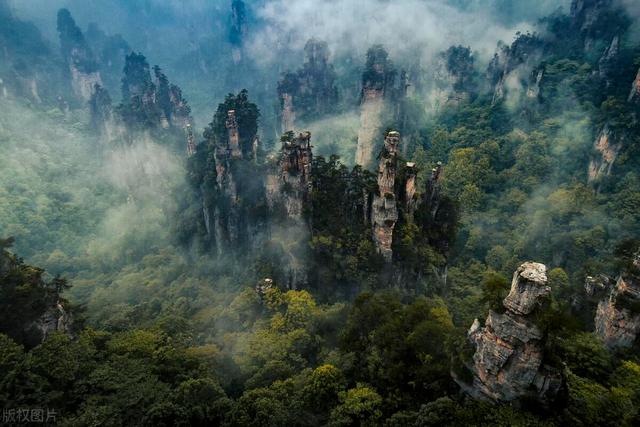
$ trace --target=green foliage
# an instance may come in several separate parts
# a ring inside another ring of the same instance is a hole
[[[379,425],[382,414],[381,408],[382,400],[375,390],[363,384],[358,384],[356,388],[350,389],[342,393],[340,398],[341,402],[332,412],[329,425],[334,426],[350,426],[354,425],[361,426],[372,426]]]

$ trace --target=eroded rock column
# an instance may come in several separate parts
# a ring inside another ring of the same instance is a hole
[[[374,195],[372,206],[372,216],[371,220],[373,229],[373,239],[377,249],[387,262],[392,262],[392,247],[393,233],[398,217],[398,213],[395,192],[395,183],[397,164],[397,149],[400,142],[400,133],[393,131],[386,136],[383,149],[379,156],[378,173],[378,193]]]
[[[465,392],[477,399],[499,402],[509,402],[528,396],[544,401],[553,397],[561,386],[561,377],[559,372],[543,364],[544,342],[543,332],[535,322],[535,314],[550,296],[552,290],[547,284],[546,265],[534,262],[525,262],[514,273],[510,291],[503,303],[505,314],[490,311],[483,327],[477,318],[468,332],[468,338],[475,350],[472,360],[466,364],[472,375],[472,382],[467,382],[454,375],[455,380]]]
[[[596,333],[608,348],[617,348],[632,347],[640,332],[640,255],[637,255],[632,267],[634,271],[623,274],[618,278],[615,285],[608,296],[599,303],[596,311],[595,326]]]
[[[366,168],[372,164],[373,160],[373,151],[375,147],[375,141],[379,136],[381,128],[380,129],[381,118],[384,106],[384,91],[379,88],[364,88],[360,114],[360,125],[358,133],[358,137],[356,153],[356,164],[360,165]]]

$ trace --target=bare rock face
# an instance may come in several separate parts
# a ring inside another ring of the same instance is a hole
[[[547,285],[546,266],[540,263],[526,262],[519,267],[514,274],[510,292],[503,302],[505,313],[501,314],[490,311],[483,327],[476,318],[468,333],[468,339],[476,349],[472,359],[467,366],[473,374],[472,383],[467,383],[454,375],[454,379],[466,393],[477,399],[499,402],[512,402],[524,397],[532,397],[544,401],[552,399],[563,383],[559,372],[543,364],[544,335],[534,321],[533,315],[550,295],[552,289]]]
[[[416,195],[417,186],[416,188],[417,171],[415,163],[411,162],[406,162],[406,176],[405,187],[404,191],[405,209],[408,214],[408,218],[412,218],[414,212],[417,206],[418,202],[417,193]]]
[[[363,94],[360,115],[360,125],[358,133],[358,140],[356,152],[356,163],[364,167],[369,166],[373,160],[374,141],[378,136],[380,132],[380,123],[384,105],[383,92],[377,88],[363,89]]]
[[[614,348],[631,347],[640,333],[640,281],[637,274],[623,274],[617,280],[609,295],[600,301],[597,308],[595,322],[595,331],[607,347]],[[636,263],[640,264],[640,257],[636,259]]]
[[[394,227],[398,219],[398,212],[395,191],[395,183],[397,164],[397,151],[400,140],[400,133],[393,131],[386,136],[383,149],[379,157],[378,174],[378,194],[375,193],[372,204],[372,216],[371,220],[373,229],[373,239],[379,253],[381,253],[387,262],[391,262],[392,258],[392,244]]]
[[[192,127],[190,123],[188,123],[185,128],[187,147],[187,154],[189,157],[193,156],[196,152],[197,151]]]
[[[283,143],[279,164],[281,185],[280,192],[288,218],[298,219],[302,219],[303,208],[308,200],[311,180],[312,147],[310,143],[311,132],[303,132],[290,141],[286,140]]]
[[[612,40],[608,48],[604,52],[599,61],[598,68],[599,75],[605,82],[607,88],[614,82],[611,79],[611,75],[614,70],[615,65],[615,61],[618,55],[619,51],[619,37],[615,36]]]
[[[41,334],[43,341],[54,332],[61,332],[71,336],[73,321],[72,316],[64,308],[60,301],[53,305],[37,320],[33,326],[38,329]]]
[[[329,59],[329,49],[327,43],[313,38],[308,40],[304,48],[304,64],[294,72],[287,72],[278,83],[278,94],[280,99],[282,126],[282,133],[294,130],[298,119],[303,126],[334,111],[338,98],[338,91],[335,83],[336,79],[334,68]]]
[[[57,28],[59,35],[62,53],[68,67],[70,75],[72,88],[76,96],[83,101],[89,101],[96,85],[103,85],[95,56],[88,45],[82,32],[67,9],[59,9],[57,17]]]
[[[550,295],[551,289],[547,285],[546,266],[540,263],[526,262],[519,267],[514,273],[510,292],[503,302],[503,304],[508,311],[520,315],[529,315],[539,304],[539,300]]]
[[[226,126],[228,133],[228,144],[232,159],[233,158],[241,158],[242,154],[239,143],[239,137],[238,126],[235,114],[235,110],[229,110],[226,122]]]
[[[385,104],[385,98],[393,96],[396,72],[392,63],[388,58],[388,54],[382,46],[378,45],[371,48],[367,53],[367,60],[362,78],[362,85],[360,119],[356,155],[356,163],[366,168],[372,166],[375,143],[381,132],[381,125]]]
[[[282,107],[282,131],[286,132],[294,129],[295,123],[295,111],[293,105],[293,98],[291,94],[287,93],[282,93],[281,96],[283,106]]]
[[[622,146],[622,142],[613,133],[607,124],[605,125],[595,141],[594,146],[599,155],[591,160],[589,165],[588,178],[590,182],[598,180],[602,177],[610,174],[613,164],[617,157]]]
[[[524,96],[531,98],[537,95],[543,75],[537,70],[543,49],[543,41],[534,34],[519,34],[517,39],[509,46],[501,45],[488,67],[487,73],[489,79],[494,85],[494,94],[492,103],[494,104],[504,99],[513,102]]]
[[[628,102],[630,102],[636,104],[640,103],[640,68],[632,85],[632,87],[630,93],[628,97]]]
[[[442,107],[450,105],[455,106],[469,100],[474,70],[474,58],[470,48],[461,46],[452,46],[448,49],[440,53],[436,58],[433,69],[433,88],[430,96],[433,100],[433,107],[437,110]]]

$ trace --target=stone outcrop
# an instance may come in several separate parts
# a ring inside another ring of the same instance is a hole
[[[600,78],[604,81],[607,88],[613,84],[612,77],[616,63],[619,51],[619,37],[616,35],[612,40],[610,44],[604,52],[599,61],[598,66],[598,73]]]
[[[539,93],[540,80],[544,77],[537,69],[541,56],[544,44],[535,34],[521,34],[510,46],[500,45],[497,52],[489,65],[487,73],[490,81],[494,86],[493,104],[505,99],[517,100],[522,96]]]
[[[125,131],[119,115],[117,115],[113,108],[111,99],[107,90],[97,84],[89,101],[89,106],[91,122],[92,127],[100,134],[103,141],[110,142],[122,137]]]
[[[68,9],[60,9],[57,18],[57,27],[60,39],[62,54],[68,66],[73,90],[76,96],[85,102],[90,100],[96,85],[102,86],[102,81],[96,60],[92,51],[88,45],[81,30],[77,26]]]
[[[595,320],[595,332],[603,341],[606,346],[610,348],[631,347],[640,333],[640,255],[636,255],[636,258],[629,272],[620,275],[609,294],[598,303]]]
[[[611,127],[610,123],[605,123],[597,137],[594,144],[594,149],[598,154],[591,158],[588,169],[588,181],[591,182],[597,181],[604,176],[608,176],[611,172],[614,163],[625,143],[626,136],[624,131],[617,131]],[[637,106],[640,102],[640,69],[633,83],[627,101],[633,106]],[[634,113],[633,119],[634,123],[637,119]]]
[[[570,16],[572,28],[576,33],[580,35],[583,41],[585,50],[588,51],[592,49],[597,39],[609,36],[612,36],[611,31],[616,31],[616,28],[610,28],[604,29],[604,34],[600,24],[611,12],[614,5],[614,0],[573,0],[570,9]]]
[[[292,133],[285,134],[282,139],[282,146],[278,162],[268,181],[268,192],[271,206],[278,204],[283,207],[288,218],[302,220],[303,210],[309,199],[311,179],[311,168],[313,156],[310,142],[311,134],[307,132],[303,132],[294,137]]]
[[[189,157],[193,156],[196,152],[196,147],[195,140],[192,127],[191,124],[187,124],[185,129],[186,135],[187,149],[187,153],[188,157]]]
[[[378,173],[377,184],[378,182],[378,191],[373,198],[371,213],[371,222],[373,230],[373,240],[377,250],[384,258],[386,262],[391,262],[393,254],[392,249],[393,233],[398,217],[398,212],[395,191],[395,183],[397,168],[397,151],[400,141],[400,133],[393,131],[387,134],[382,151],[379,156]]]
[[[393,64],[388,58],[388,54],[384,48],[378,45],[371,48],[367,53],[367,60],[362,78],[362,86],[360,116],[360,123],[355,160],[357,164],[367,168],[373,164],[373,154],[376,148],[375,142],[379,137],[381,132],[382,120],[385,104],[385,98],[393,97],[396,74]]]
[[[28,328],[37,330],[41,337],[41,341],[43,341],[54,332],[59,332],[71,335],[73,326],[73,317],[65,309],[61,300],[57,300],[52,304],[50,306],[41,317]]]
[[[296,116],[293,104],[293,96],[289,93],[284,92],[281,94],[282,110],[282,124],[281,128],[283,133],[293,130],[295,126],[295,120]]]
[[[373,151],[375,146],[374,142],[379,135],[381,130],[380,126],[381,118],[384,107],[384,94],[381,90],[374,88],[363,88],[362,99],[360,113],[360,124],[358,134],[356,154],[356,164],[367,167],[373,162]]]
[[[240,236],[239,224],[240,220],[240,203],[236,181],[232,172],[232,141],[231,132],[229,132],[226,139],[217,143],[215,147],[215,160],[217,189],[219,196],[219,203],[215,206],[213,218],[216,235],[216,247],[218,255],[222,253],[226,243],[236,243]],[[235,128],[237,137],[237,123]]]
[[[547,284],[546,265],[527,261],[519,267],[514,274],[510,291],[503,303],[505,310],[504,315],[490,311],[483,327],[476,318],[468,333],[468,339],[476,351],[467,366],[473,377],[471,384],[454,375],[454,379],[466,393],[475,398],[495,402],[512,402],[527,397],[545,401],[551,400],[560,388],[562,381],[560,373],[544,364],[544,335],[535,322],[535,314],[550,296],[551,289]]]
[[[235,114],[235,110],[229,110],[227,114],[228,114],[225,124],[228,134],[228,145],[230,152],[231,158],[242,158],[242,153],[240,149],[239,139],[239,135],[238,126]]]
[[[308,131],[300,133],[296,136],[293,132],[287,132],[281,137],[282,145],[278,158],[271,158],[270,170],[266,177],[266,193],[267,203],[271,214],[275,215],[277,224],[272,224],[271,231],[272,242],[276,242],[282,247],[284,254],[281,267],[283,275],[278,281],[290,289],[297,289],[304,286],[308,283],[309,263],[306,258],[309,226],[307,214],[311,208],[310,192],[311,188],[313,148],[310,142],[311,135]]]
[[[639,69],[634,81],[627,100],[631,103],[635,105],[636,105],[640,104],[640,69]]]
[[[190,115],[191,111],[178,86],[171,84],[166,76],[158,66],[153,67],[153,79],[149,65],[144,55],[133,52],[125,58],[124,76],[122,80],[122,103],[118,108],[122,120],[130,134],[132,131],[165,130],[173,130],[183,132],[187,125],[193,122]]]
[[[471,52],[470,48],[461,46],[452,46],[447,50],[440,53],[437,57],[434,65],[433,86],[430,96],[434,109],[437,110],[446,106],[455,106],[470,99],[473,81],[474,71],[474,58]]]
[[[329,51],[327,43],[311,38],[306,44],[304,50],[305,56],[303,66],[295,72],[287,72],[278,83],[278,93],[281,105],[281,121],[283,133],[294,130],[296,125],[295,121],[299,120],[304,124],[320,118],[333,111],[338,100],[338,91],[335,83],[336,77],[333,65],[329,62]]]
[[[622,147],[622,140],[614,135],[609,126],[605,125],[594,143],[594,149],[598,152],[598,156],[592,158],[589,165],[588,172],[588,177],[589,181],[596,181],[604,176],[608,176],[610,174],[613,164],[617,157]]]
[[[406,174],[404,193],[405,210],[407,214],[409,220],[412,220],[414,212],[416,208],[418,203],[416,182],[417,178],[417,170],[416,166],[414,162],[407,162],[405,166]]]

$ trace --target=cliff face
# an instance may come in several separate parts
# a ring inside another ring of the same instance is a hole
[[[308,269],[309,263],[305,258],[308,242],[308,212],[311,207],[310,198],[313,155],[309,132],[304,132],[294,136],[293,132],[289,132],[282,136],[282,146],[278,158],[273,160],[269,171],[266,177],[266,195],[270,213],[276,217],[276,223],[271,224],[271,230],[272,240],[276,241],[282,245],[284,252],[281,267],[284,273],[282,281],[287,288],[294,289],[302,287],[307,284],[309,273]]]
[[[391,248],[393,239],[393,233],[395,225],[398,219],[398,211],[396,202],[395,187],[395,182],[397,167],[397,151],[400,140],[400,136],[398,132],[389,132],[385,139],[383,149],[379,156],[378,175],[377,181],[378,185],[378,193],[374,194],[371,213],[371,221],[373,229],[373,240],[378,251],[384,258],[386,262],[391,262],[393,253]]]
[[[99,132],[103,141],[108,142],[114,141],[122,137],[125,131],[122,122],[116,113],[113,108],[111,99],[107,90],[98,85],[96,85],[89,101],[89,107],[92,127]]]
[[[166,129],[183,131],[187,125],[192,123],[191,111],[178,86],[171,84],[166,76],[158,66],[153,67],[153,77],[148,63],[143,55],[133,52],[125,58],[124,76],[122,80],[122,103],[118,108],[122,121],[126,126],[128,131],[145,131],[159,129]]]
[[[431,95],[433,105],[436,110],[442,107],[450,105],[456,105],[469,100],[473,88],[474,66],[474,58],[469,47],[453,46],[446,51],[442,52],[438,55],[435,63],[433,80],[434,86]]]
[[[619,277],[608,295],[598,303],[595,321],[595,332],[603,341],[608,348],[631,347],[640,333],[640,277],[638,273],[640,269],[640,255],[637,255],[631,271],[623,274]]]
[[[610,129],[608,125],[605,125],[595,141],[594,146],[595,150],[599,153],[599,156],[592,158],[589,165],[588,174],[589,181],[594,181],[610,174],[614,162],[622,146],[622,141],[616,137]]]
[[[228,133],[227,138],[216,143],[215,150],[216,177],[217,187],[219,198],[218,203],[215,207],[213,217],[216,234],[216,245],[217,253],[220,255],[228,244],[237,244],[240,236],[239,224],[241,219],[240,204],[237,187],[232,170],[232,159],[234,159],[233,152],[238,152],[238,129],[234,110],[227,111],[228,117],[225,123],[227,127]],[[233,119],[231,122],[229,118]]]
[[[311,181],[311,171],[313,156],[310,142],[311,134],[307,131],[294,136],[293,132],[289,132],[282,137],[282,146],[276,163],[272,167],[267,177],[267,194],[270,207],[272,211],[282,210],[288,218],[302,223],[304,208],[308,206]]]
[[[544,335],[534,321],[534,314],[550,295],[551,290],[547,283],[546,268],[543,264],[527,262],[519,267],[514,274],[510,292],[503,302],[505,313],[501,314],[490,311],[483,327],[476,318],[468,333],[468,338],[475,350],[473,357],[468,366],[473,376],[472,383],[467,383],[454,375],[454,378],[463,390],[474,398],[496,402],[510,402],[525,397],[533,397],[544,401],[552,398],[561,386],[561,377],[559,373],[543,364]]]
[[[615,34],[611,33],[619,30],[615,28],[602,28],[601,22],[605,22],[609,15],[616,12],[614,5],[614,0],[573,0],[570,9],[570,15],[572,27],[575,33],[579,34],[582,39],[584,48],[587,52],[592,49],[599,38],[611,39]]]
[[[338,100],[337,88],[335,84],[336,76],[333,66],[329,61],[329,52],[327,43],[311,38],[306,44],[304,49],[305,57],[303,66],[295,72],[286,73],[278,83],[278,93],[281,103],[282,133],[295,129],[295,120],[299,119],[302,123],[308,123],[333,111]]]
[[[535,35],[529,34],[520,34],[516,40],[509,46],[500,46],[497,52],[489,65],[487,73],[489,79],[494,85],[493,103],[509,97],[516,100],[525,95],[530,97],[539,93],[540,82],[543,76],[537,68],[541,57],[544,46],[544,42]]]
[[[366,168],[370,167],[373,162],[373,154],[376,148],[375,143],[381,132],[382,119],[385,103],[385,98],[393,97],[396,72],[392,63],[388,58],[388,54],[382,46],[373,46],[367,53],[367,61],[362,78],[362,87],[359,129],[355,163]]]
[[[636,105],[640,104],[640,68],[632,85],[628,98],[628,102],[632,103]]]
[[[77,97],[84,101],[89,101],[93,92],[95,85],[102,85],[102,81],[96,60],[92,51],[88,45],[81,30],[77,26],[71,15],[67,9],[62,9],[58,12],[57,21],[57,25],[63,57],[68,65],[71,79],[71,84],[74,92]]]
[[[366,167],[373,163],[373,152],[375,148],[375,142],[381,131],[381,118],[384,107],[384,94],[381,90],[373,88],[363,88],[362,101],[360,112],[360,125],[358,133],[356,156],[356,164]]]
[[[594,149],[598,154],[591,158],[588,168],[588,182],[596,182],[601,178],[610,174],[614,163],[620,151],[624,147],[626,135],[624,131],[617,131],[613,129],[609,123],[605,123],[594,143]],[[632,106],[637,105],[640,101],[640,69],[633,83],[627,100]],[[632,119],[637,121],[637,118]]]
[[[12,243],[12,239],[6,240],[0,238],[0,332],[13,338],[17,342],[30,348],[42,343],[46,338],[54,332],[61,332],[71,335],[73,326],[73,317],[69,311],[67,301],[62,298],[61,293],[66,286],[66,282],[58,278],[48,281],[44,279],[44,270],[24,264],[22,260],[5,250]]]

